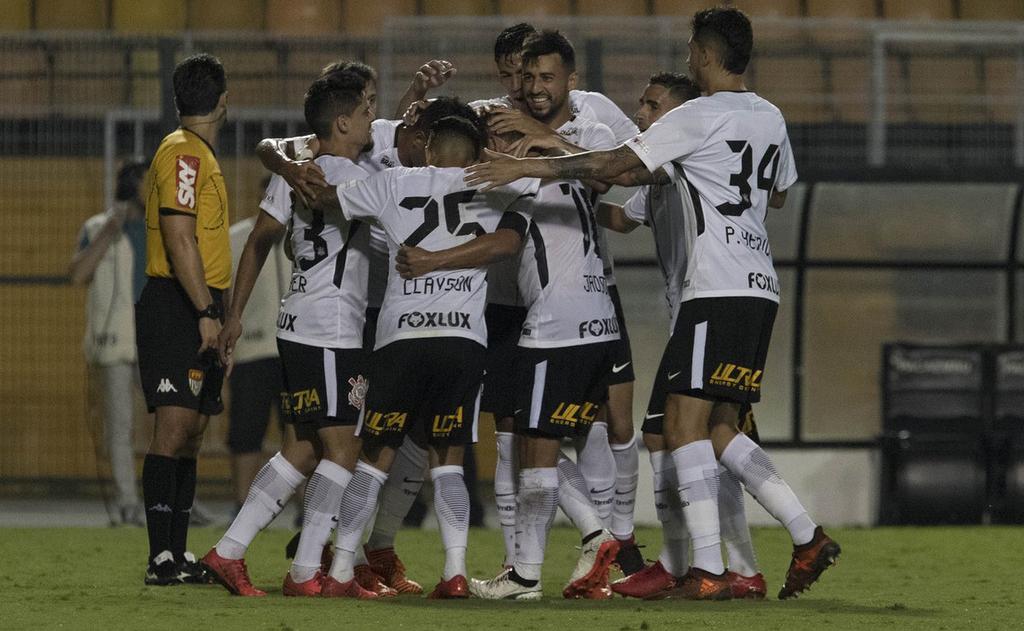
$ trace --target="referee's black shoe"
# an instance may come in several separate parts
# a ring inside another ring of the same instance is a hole
[[[145,585],[160,586],[165,586],[181,584],[183,582],[180,576],[178,564],[174,560],[172,552],[165,550],[152,559],[148,565],[144,581]]]

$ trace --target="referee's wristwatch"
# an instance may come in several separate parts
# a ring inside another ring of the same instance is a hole
[[[222,311],[215,301],[210,303],[206,308],[198,312],[198,318],[207,318],[218,321],[222,318]]]

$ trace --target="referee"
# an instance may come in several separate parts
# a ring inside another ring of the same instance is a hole
[[[214,152],[214,143],[226,117],[226,77],[219,59],[201,53],[183,60],[173,71],[173,93],[181,126],[163,139],[154,156],[146,180],[146,284],[136,305],[136,334],[141,381],[149,411],[155,414],[154,432],[143,467],[143,491],[150,551],[145,584],[168,585],[184,582],[205,582],[205,574],[186,547],[190,513],[195,493],[197,455],[209,417],[224,410],[220,394],[225,370],[217,361],[216,346],[224,308],[223,293],[229,286],[231,271],[228,206],[224,180]]]

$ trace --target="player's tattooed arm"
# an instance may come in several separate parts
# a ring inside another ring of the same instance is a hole
[[[396,256],[396,270],[405,279],[411,279],[438,270],[462,269],[483,267],[497,261],[513,256],[519,251],[521,244],[520,234],[516,230],[501,228],[492,233],[483,234],[468,242],[455,247],[437,251],[429,251],[418,247],[402,246]]]
[[[608,181],[625,172],[643,166],[642,160],[631,150],[623,145],[614,149],[601,151],[590,151],[574,155],[554,158],[533,158],[519,159],[489,152],[485,155],[489,161],[468,167],[465,181],[468,185],[487,190],[522,178],[533,177],[544,179],[588,179]]]
[[[318,153],[319,145],[315,136],[304,136],[306,137],[279,139],[270,137],[261,141],[256,148],[256,154],[265,168],[282,177],[304,202],[308,203],[315,195],[312,185],[325,185],[324,175],[320,167],[311,160],[297,160],[294,148],[298,145],[304,148],[303,153],[314,156]]]
[[[646,167],[641,166],[625,172],[609,180],[610,184],[628,187],[633,187],[645,185],[663,185],[672,182],[664,169],[659,169],[652,174]]]
[[[538,150],[548,157],[554,157],[578,154],[588,151],[570,142],[558,133],[541,136],[525,136],[511,146],[515,150],[511,152],[517,157],[526,157],[532,151]],[[611,188],[611,184],[600,180],[586,179],[583,183],[599,194],[605,193]]]
[[[596,218],[599,225],[610,230],[621,233],[627,233],[631,232],[641,224],[626,216],[623,206],[602,201],[599,204],[596,210]]]

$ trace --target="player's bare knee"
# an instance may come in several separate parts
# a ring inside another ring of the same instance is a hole
[[[429,451],[429,456],[430,468],[435,468],[441,466],[462,466],[465,448],[460,445],[448,445],[444,446],[431,447]]]
[[[293,441],[287,443],[282,446],[281,453],[285,460],[299,471],[305,475],[311,474],[316,467],[320,455],[311,443],[307,441]]]

